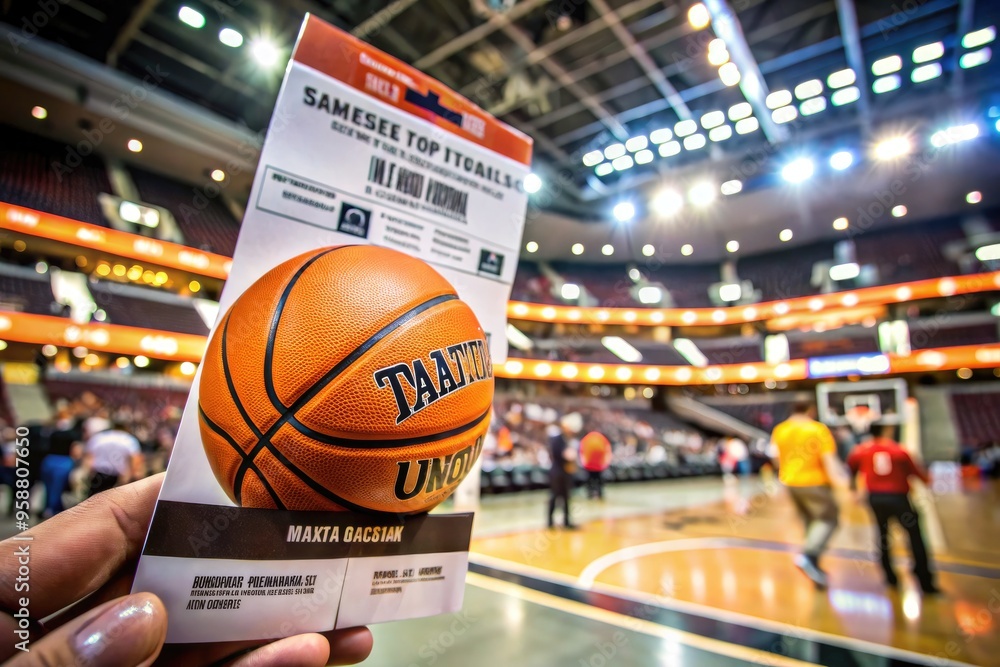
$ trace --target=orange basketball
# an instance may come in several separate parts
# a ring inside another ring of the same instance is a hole
[[[283,263],[266,273],[240,296],[219,323],[209,342],[200,379],[199,415],[203,445],[217,479],[233,501],[242,506],[299,510],[354,510],[408,514],[428,511],[451,494],[478,457],[488,425],[494,386],[491,361],[482,328],[469,306],[459,299],[450,283],[424,262],[394,250],[370,246],[341,246],[314,250]]]

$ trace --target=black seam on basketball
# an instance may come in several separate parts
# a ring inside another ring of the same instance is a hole
[[[353,503],[339,496],[317,482],[294,464],[270,441],[266,441],[263,446],[282,464],[315,492],[345,508],[357,511],[363,511],[372,512],[373,510]]]
[[[247,454],[232,437],[224,429],[213,422],[199,405],[198,408],[200,417],[210,429],[225,440],[240,456],[245,463],[247,460]],[[265,477],[253,462],[249,461],[249,467],[260,479],[264,487],[272,497],[276,504],[278,509],[286,509],[280,498],[268,482]],[[238,488],[234,486],[234,495],[238,504],[242,505],[241,500],[241,484]]]
[[[272,370],[274,346],[276,335],[283,309],[291,291],[299,279],[312,264],[321,258],[341,248],[348,247],[357,247],[352,245],[331,248],[311,258],[300,267],[291,278],[283,290],[273,315],[268,334],[264,362],[264,384],[267,395],[272,404],[281,415],[288,408],[280,400],[274,387]]]
[[[433,442],[462,434],[470,430],[482,422],[489,414],[489,408],[484,413],[466,424],[443,432],[418,437],[384,440],[367,440],[351,438],[342,438],[328,435],[314,430],[304,425],[292,416],[288,424],[302,434],[324,444],[334,445],[349,448],[375,449],[384,448],[405,447]]]
[[[328,384],[380,341],[401,325],[425,311],[458,298],[456,294],[446,294],[437,296],[410,309],[377,332],[345,357],[294,402],[267,431],[248,454],[248,460],[252,461],[262,448],[270,445],[270,440],[289,419]],[[237,471],[237,479],[241,481],[246,472],[246,460]]]

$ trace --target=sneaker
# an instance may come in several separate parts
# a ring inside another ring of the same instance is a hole
[[[826,574],[805,554],[800,554],[795,559],[795,564],[815,585],[819,589],[823,589],[827,588],[828,583]]]

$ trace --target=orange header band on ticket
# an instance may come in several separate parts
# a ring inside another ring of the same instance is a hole
[[[312,16],[308,16],[293,55],[293,60],[306,65],[378,99],[382,102],[424,119],[445,131],[468,140],[525,165],[531,165],[532,139],[492,116],[469,100],[411,66]]]

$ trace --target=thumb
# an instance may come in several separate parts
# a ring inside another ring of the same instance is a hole
[[[98,607],[62,626],[31,645],[28,652],[20,653],[9,663],[10,667],[40,667],[52,665],[82,665],[88,667],[131,667],[150,665],[158,655],[165,639],[167,626],[167,613],[159,598],[149,593],[138,593],[114,600]]]

